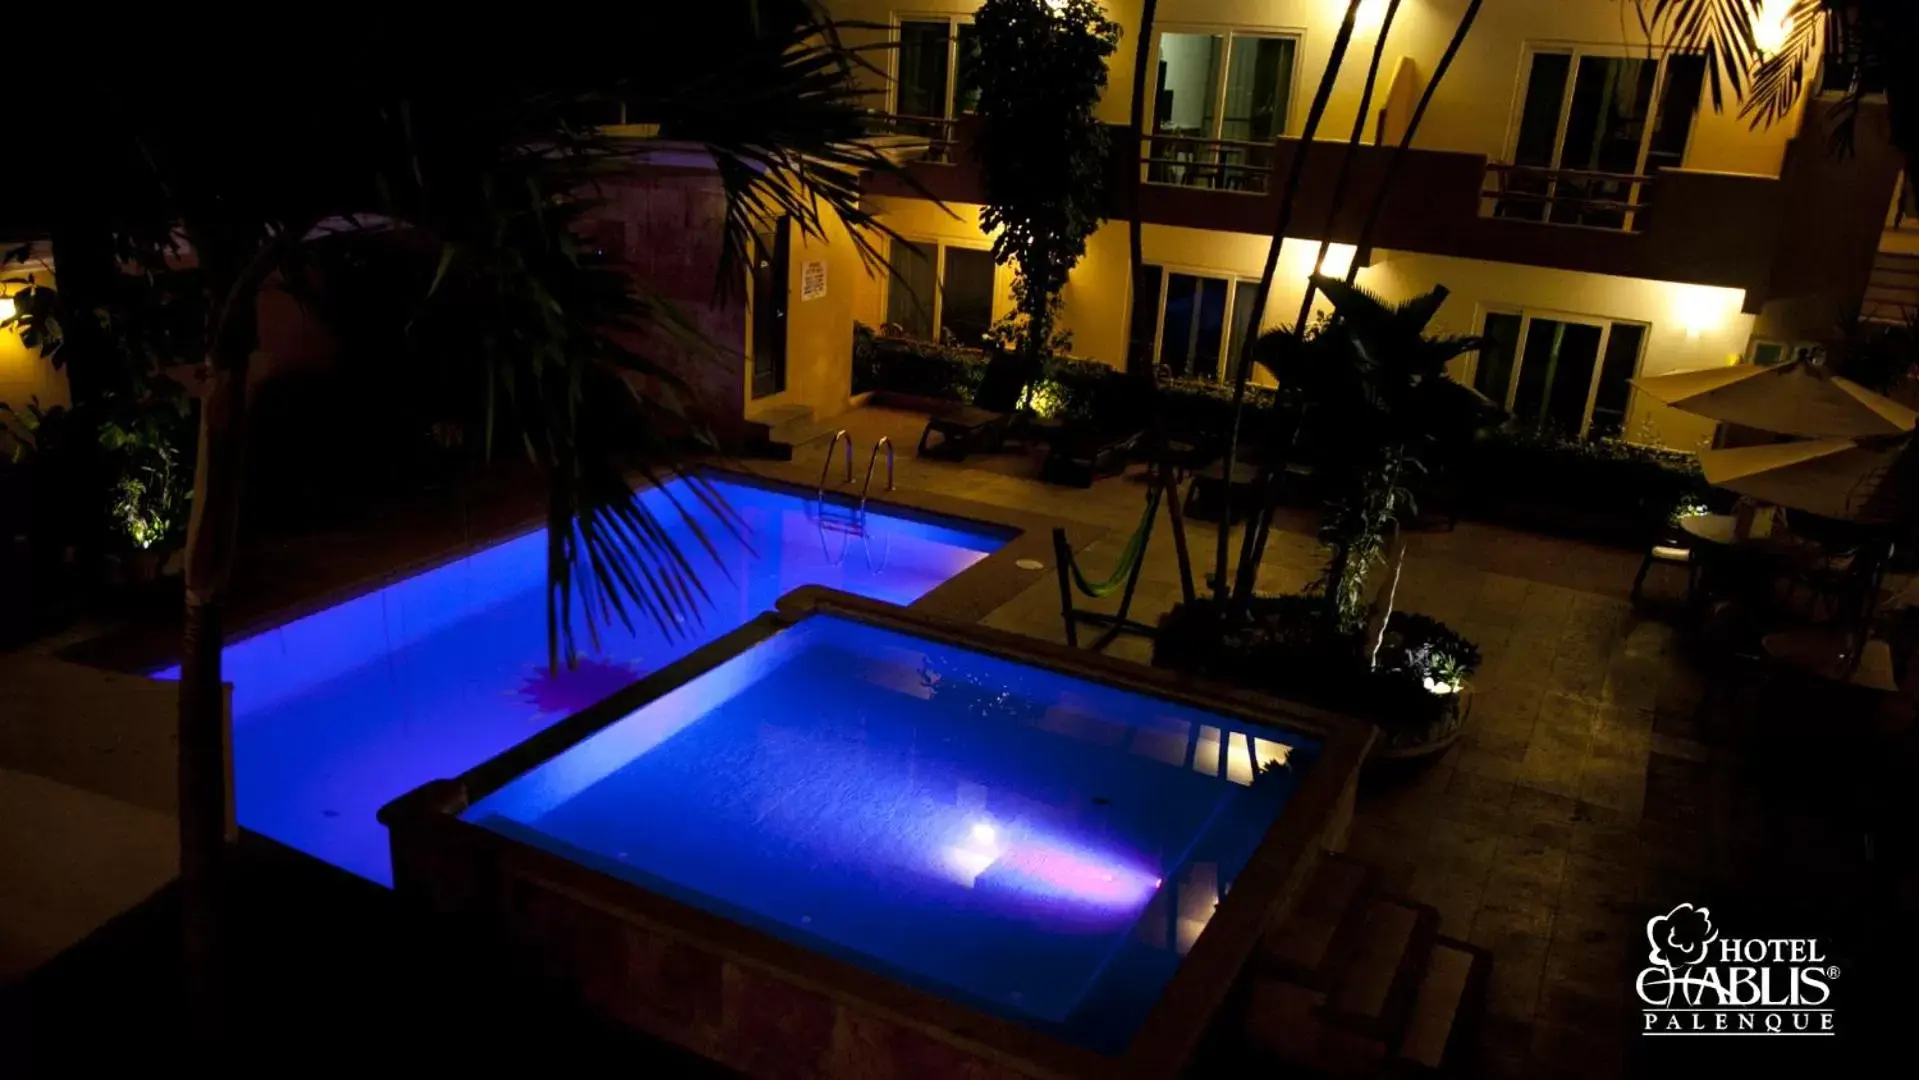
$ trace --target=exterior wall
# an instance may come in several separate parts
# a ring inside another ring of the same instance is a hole
[[[1415,138],[1418,147],[1505,157],[1524,84],[1525,51],[1529,43],[1645,50],[1648,41],[1620,0],[1531,0],[1485,5]],[[1345,0],[1161,0],[1156,17],[1156,31],[1234,28],[1296,34],[1301,38],[1287,129],[1295,134],[1303,128],[1314,91],[1330,59],[1332,44],[1347,6]],[[1715,114],[1704,96],[1686,160],[1686,168],[1778,176],[1788,138],[1798,129],[1797,115],[1754,133],[1733,106]],[[1401,58],[1411,58],[1422,91],[1468,0],[1402,0],[1383,60],[1373,109],[1385,107],[1389,81]],[[1319,132],[1322,138],[1344,140],[1352,125],[1386,0],[1367,0]],[[1109,66],[1108,89],[1096,113],[1102,121],[1123,125],[1129,121],[1132,70],[1142,7],[1141,0],[1106,0],[1108,15],[1122,26],[1122,40]],[[898,16],[970,15],[979,0],[828,0],[828,7],[838,19],[888,23]],[[884,40],[885,34],[849,32],[848,41]],[[876,62],[891,71],[891,54],[876,54]]]
[[[1653,375],[1717,366],[1742,358],[1756,320],[1742,311],[1743,294],[1738,290],[1383,251],[1360,280],[1389,299],[1404,299],[1442,283],[1452,292],[1434,323],[1438,331],[1465,335],[1480,330],[1482,313],[1487,306],[1647,323],[1650,327],[1638,374]],[[1674,410],[1634,392],[1624,431],[1626,439],[1693,452],[1709,445],[1715,423]],[[1475,357],[1456,362],[1455,377],[1469,382]]]
[[[693,406],[722,442],[733,443],[743,437],[743,404],[747,391],[747,305],[744,287],[727,292],[718,289],[725,206],[718,177],[710,170],[651,166],[602,181],[605,204],[588,225],[637,279],[672,302],[713,348],[706,349],[656,333],[628,344],[669,367],[686,382],[694,398]]]
[[[797,227],[791,228],[788,275],[786,388],[781,392],[756,399],[750,398],[751,372],[747,376],[745,409],[748,418],[765,409],[793,405],[810,407],[817,418],[827,418],[846,410],[851,384],[850,328],[855,321],[866,274],[858,247],[843,225],[829,213],[823,220],[825,240],[805,237]],[[811,300],[803,299],[802,283],[807,263],[823,263],[826,287],[824,295]]]

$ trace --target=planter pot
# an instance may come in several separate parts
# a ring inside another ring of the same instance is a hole
[[[1450,703],[1436,719],[1423,726],[1413,726],[1396,730],[1382,727],[1380,736],[1373,745],[1370,759],[1414,759],[1441,753],[1457,741],[1471,712],[1472,690],[1468,686],[1452,697]]]

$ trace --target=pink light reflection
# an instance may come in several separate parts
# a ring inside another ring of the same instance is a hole
[[[1160,886],[1157,878],[1080,850],[1042,842],[1027,841],[1012,845],[989,871],[1006,888],[1038,895],[1116,909],[1135,910],[1143,907]]]

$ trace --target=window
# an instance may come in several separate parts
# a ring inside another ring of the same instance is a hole
[[[1489,311],[1484,316],[1482,333],[1489,343],[1476,356],[1473,384],[1483,394],[1506,407],[1523,427],[1581,437],[1616,437],[1622,434],[1630,402],[1630,380],[1637,372],[1647,332],[1645,325],[1575,316],[1541,315],[1511,311]]]
[[[1819,344],[1810,342],[1789,343],[1776,341],[1754,340],[1749,347],[1746,360],[1757,366],[1772,366],[1790,361],[1813,363],[1818,361],[1822,348]]]
[[[1258,192],[1267,190],[1274,140],[1286,132],[1297,41],[1290,37],[1235,32],[1217,33],[1164,32],[1159,36],[1157,77],[1147,177],[1152,182]]]
[[[1257,282],[1172,270],[1147,264],[1135,289],[1128,366],[1135,371],[1149,364],[1160,366],[1171,376],[1215,380],[1238,353],[1247,331],[1257,290]]]
[[[957,247],[932,241],[914,242],[895,239],[891,242],[890,259],[894,272],[888,288],[887,321],[907,336],[973,348],[983,347],[985,335],[992,325],[996,267],[989,250]]]
[[[1695,54],[1647,55],[1609,55],[1571,50],[1533,51],[1513,142],[1512,168],[1506,170],[1493,212],[1498,216],[1617,229],[1633,229],[1643,191],[1642,176],[1683,164],[1705,77],[1704,58]]]
[[[979,47],[974,24],[956,19],[906,18],[899,21],[894,109],[900,133],[922,136],[932,141],[928,161],[952,162],[952,120],[975,111],[979,94],[977,74]]]

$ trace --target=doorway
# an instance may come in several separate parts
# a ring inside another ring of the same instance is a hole
[[[755,235],[753,244],[752,311],[752,366],[751,397],[757,399],[780,393],[786,389],[787,367],[787,319],[789,299],[789,219],[783,216],[768,229]]]

